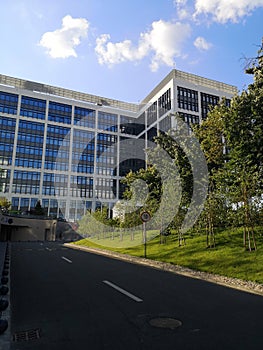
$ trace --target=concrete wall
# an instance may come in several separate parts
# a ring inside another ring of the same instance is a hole
[[[44,241],[54,241],[56,238],[56,227],[57,221],[53,219],[47,219],[35,218],[12,216],[4,215],[0,214],[0,241],[35,241],[39,240]]]

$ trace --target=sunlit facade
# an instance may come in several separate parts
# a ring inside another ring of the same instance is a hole
[[[35,207],[39,199],[48,216],[63,217],[71,221],[76,221],[89,209],[93,210],[104,205],[111,208],[121,195],[123,189],[120,180],[129,171],[145,166],[143,148],[140,156],[134,146],[139,138],[147,148],[147,143],[152,140],[159,130],[165,131],[172,128],[174,121],[170,114],[177,112],[188,124],[199,123],[205,119],[210,106],[218,103],[223,96],[229,101],[238,90],[233,86],[179,71],[174,69],[140,104],[133,104],[37,83],[0,75],[0,167],[2,171],[0,175],[0,195],[11,201],[13,211],[26,212]]]

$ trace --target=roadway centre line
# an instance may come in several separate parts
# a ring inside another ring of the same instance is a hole
[[[143,300],[136,296],[123,289],[112,283],[106,280],[104,280],[103,283],[104,283],[115,289],[121,293],[129,297],[137,302],[142,302]]]
[[[63,256],[61,258],[69,263],[72,263],[72,261]]]
[[[51,249],[47,247],[46,246],[46,250],[51,251],[53,250]]]

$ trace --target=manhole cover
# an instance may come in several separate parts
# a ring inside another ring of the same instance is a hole
[[[14,342],[18,342],[27,341],[36,340],[40,338],[40,329],[32,329],[34,330],[30,330],[18,332],[13,335],[13,340]]]
[[[161,317],[157,317],[159,318],[154,318],[149,321],[150,325],[156,327],[161,328],[174,329],[180,327],[182,324],[183,323],[179,320],[173,318]]]

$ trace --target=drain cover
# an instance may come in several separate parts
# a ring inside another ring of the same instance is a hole
[[[159,318],[154,318],[149,321],[150,325],[156,327],[161,328],[174,329],[180,327],[182,324],[183,323],[179,320],[173,318],[161,317],[157,317]]]
[[[13,341],[16,342],[20,342],[27,341],[36,340],[40,338],[40,329],[33,329],[31,330],[23,331],[15,333],[13,336]]]

